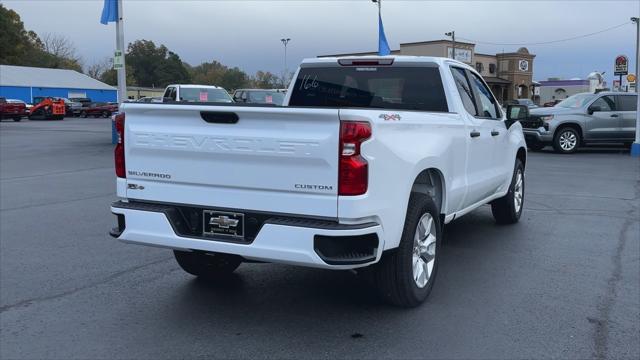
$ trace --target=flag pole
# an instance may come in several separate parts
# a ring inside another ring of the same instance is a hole
[[[117,50],[121,52],[122,56],[122,68],[117,69],[118,91],[118,103],[121,104],[127,100],[126,74],[124,41],[123,18],[123,0],[118,0],[117,5],[118,13],[118,17],[116,23],[116,46]]]

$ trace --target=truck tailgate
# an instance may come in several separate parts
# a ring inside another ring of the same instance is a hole
[[[126,114],[125,129],[125,152],[127,176],[126,198],[218,208],[251,210],[336,218],[337,214],[338,147],[340,122],[337,109],[320,109],[158,104],[124,104],[122,110]]]

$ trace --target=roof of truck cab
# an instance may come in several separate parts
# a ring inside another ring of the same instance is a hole
[[[302,61],[302,64],[337,64],[339,59],[352,59],[365,60],[388,59],[393,59],[395,63],[435,63],[443,66],[445,63],[455,63],[468,68],[469,65],[453,59],[441,57],[421,56],[394,55],[386,56],[374,56],[370,55],[368,56],[355,56],[333,57],[311,58],[307,58]]]
[[[173,87],[192,88],[204,88],[219,89],[223,89],[222,87],[213,85],[207,85],[189,84],[172,84],[167,86],[168,87]]]

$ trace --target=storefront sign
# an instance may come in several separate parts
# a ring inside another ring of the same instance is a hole
[[[471,61],[472,55],[471,50],[459,48],[456,48],[456,52],[455,50],[456,55],[455,60],[456,60],[467,63],[471,63]],[[449,58],[453,58],[452,54],[453,54],[452,48],[448,46],[447,51],[448,49],[448,56]]]
[[[628,73],[628,58],[624,55],[618,55],[615,60],[614,75],[627,75]]]

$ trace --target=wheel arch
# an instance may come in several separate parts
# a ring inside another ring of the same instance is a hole
[[[446,185],[443,173],[439,169],[431,167],[424,170],[419,173],[413,182],[411,192],[416,192],[426,194],[432,198],[441,215],[445,213],[446,205]]]
[[[576,130],[579,134],[580,136],[581,142],[584,141],[584,132],[581,124],[580,123],[571,121],[573,122],[565,122],[558,125],[555,130],[554,135],[554,141],[558,133],[564,128],[572,128]]]
[[[516,159],[519,159],[522,163],[525,168],[526,168],[527,152],[525,148],[526,147],[519,147],[516,154]]]

